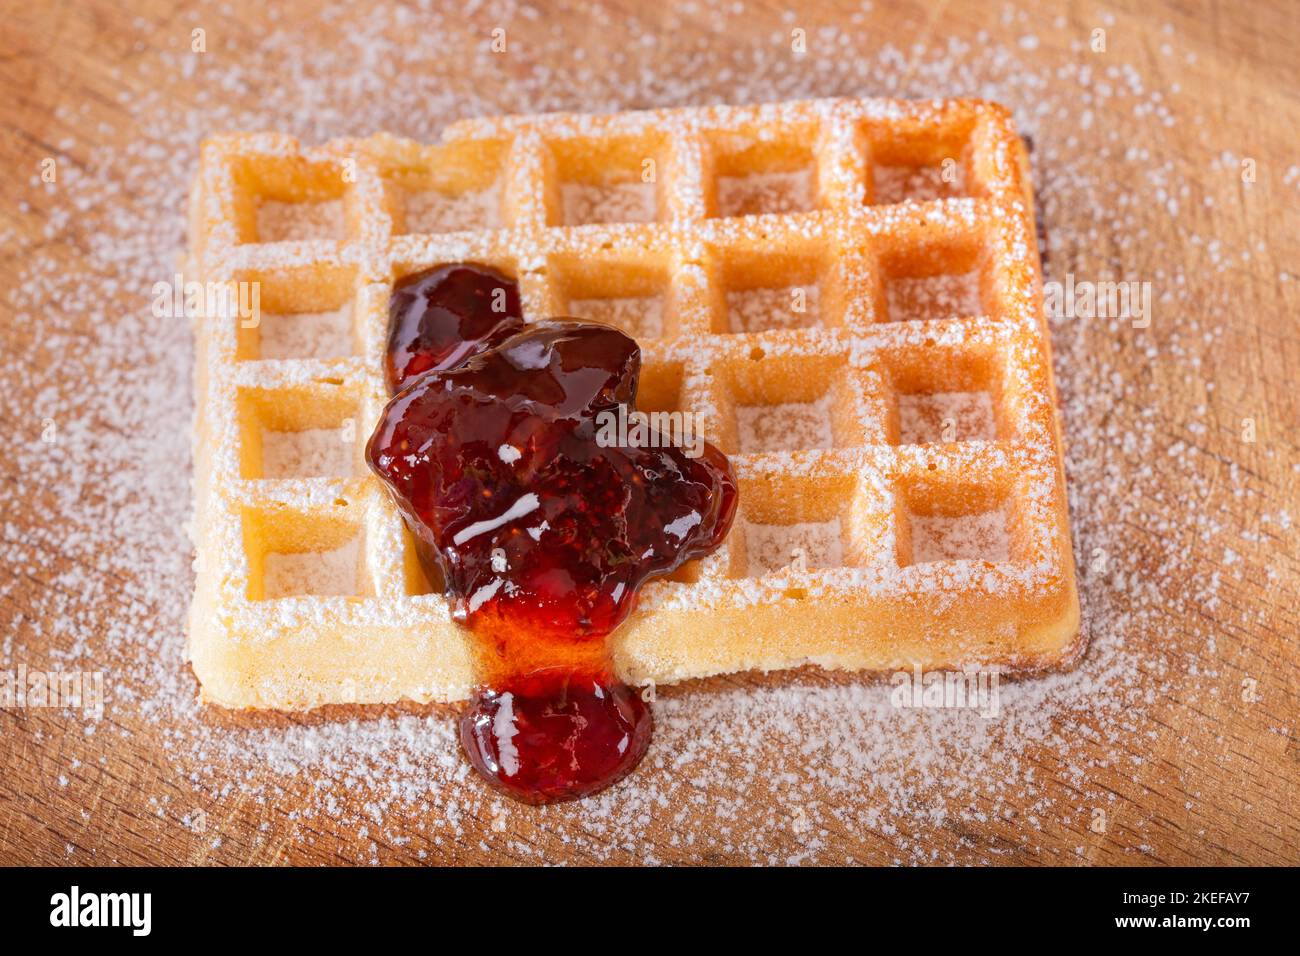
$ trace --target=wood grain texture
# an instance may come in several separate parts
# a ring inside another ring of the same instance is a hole
[[[1300,537],[1276,515],[1300,516],[1299,398],[1300,214],[1295,152],[1300,102],[1294,4],[1068,3],[1008,24],[986,4],[971,2],[803,6],[793,22],[780,4],[758,3],[723,29],[707,6],[671,8],[680,48],[666,48],[657,70],[701,76],[699,88],[728,99],[741,87],[720,69],[732,53],[771,42],[799,23],[853,30],[867,55],[884,42],[901,52],[954,37],[974,45],[1005,44],[1044,72],[1076,56],[1068,45],[1106,22],[1115,59],[1153,88],[1175,90],[1204,120],[1165,125],[1149,114],[1104,117],[1151,165],[1169,163],[1171,190],[1185,183],[1216,202],[1128,209],[1125,222],[1151,240],[1139,248],[1088,224],[1101,218],[1093,208],[1045,203],[1047,233],[1090,238],[1054,250],[1053,275],[1121,273],[1160,281],[1204,256],[1206,242],[1218,240],[1229,265],[1195,274],[1190,312],[1159,315],[1147,340],[1096,329],[1087,346],[1106,356],[1105,368],[1143,386],[1143,405],[1123,397],[1107,410],[1078,396],[1079,376],[1061,376],[1068,405],[1088,411],[1064,422],[1073,480],[1091,468],[1080,456],[1110,454],[1141,502],[1073,496],[1076,525],[1087,508],[1095,538],[1078,542],[1081,563],[1095,546],[1135,554],[1140,573],[1172,597],[1157,632],[1149,616],[1137,615],[1122,636],[1153,667],[1152,686],[1171,687],[1144,703],[1136,731],[1096,749],[1099,760],[1117,750],[1141,760],[1090,767],[1090,785],[1113,794],[1106,831],[1092,832],[1078,781],[1045,744],[1021,756],[1055,809],[1032,826],[1033,805],[993,816],[977,796],[971,814],[917,820],[909,828],[836,826],[834,812],[822,813],[821,861],[881,864],[927,856],[937,861],[1025,863],[1272,864],[1300,862],[1300,669],[1297,660]],[[760,843],[775,858],[794,858],[804,840],[797,825],[752,831],[714,812],[689,775],[677,781],[681,803],[631,845],[584,829],[578,818],[512,816],[504,833],[486,819],[405,819],[396,808],[374,826],[357,826],[366,796],[336,818],[300,812],[313,798],[312,775],[274,776],[265,797],[200,792],[169,750],[169,727],[144,715],[147,682],[88,734],[57,710],[0,709],[0,863],[249,864],[596,862],[728,862],[752,859],[736,845]],[[209,12],[153,0],[128,5],[87,0],[76,3],[0,3],[0,160],[0,284],[20,285],[35,261],[55,270],[88,269],[95,236],[60,195],[31,186],[43,157],[62,154],[74,170],[100,147],[126,148],[151,118],[132,114],[130,98],[161,87],[180,110],[218,94],[220,59],[197,79],[177,73],[162,79],[141,67],[154,51],[188,45],[191,26],[207,27],[217,56],[234,56],[266,26],[264,4],[235,0]],[[646,30],[668,29],[670,5],[648,12],[626,1],[595,12],[475,13],[445,40],[448,51],[480,44],[503,16],[518,47],[500,68],[515,75],[550,66],[574,110],[593,98],[628,109],[661,104],[626,100],[631,67],[617,55],[636,41],[623,22],[635,13]],[[59,548],[40,546],[32,563],[3,569],[4,667],[57,661],[69,628],[42,608],[71,561]],[[128,638],[115,626],[134,597],[130,568],[87,567],[93,656],[111,675]],[[17,456],[1,455],[0,478],[22,504],[0,522],[7,545],[63,520],[47,489],[30,486]],[[452,55],[430,63],[418,82],[471,91],[495,111],[528,112],[508,81],[463,68]],[[1139,420],[1168,447],[1193,448],[1195,480],[1171,460],[1144,461],[1096,436],[1111,418]],[[813,673],[792,676],[736,676],[660,691],[670,697],[766,691],[793,681],[828,686],[851,680]],[[1038,123],[1037,150],[1096,148],[1076,109]],[[1217,347],[1196,367],[1163,350],[1179,322],[1221,329]],[[0,371],[0,388],[37,408],[59,373],[49,364]],[[306,0],[277,6],[281,23],[300,19],[304,43],[327,44],[348,20],[323,23]],[[0,314],[0,352],[33,355],[42,323],[17,321],[8,304]],[[251,104],[295,80],[272,65],[222,95]],[[1215,514],[1219,526],[1254,543],[1234,554],[1183,524],[1191,511]],[[585,66],[610,79],[609,88],[585,89],[556,51],[583,49]],[[808,93],[872,95],[828,75],[800,85]],[[1222,151],[1255,160],[1258,180],[1247,185],[1220,160]],[[137,291],[119,289],[103,277],[124,311],[147,309]],[[1188,600],[1200,580],[1219,572],[1215,601]],[[33,425],[13,422],[0,429],[5,441],[32,442]],[[952,95],[979,94],[980,75],[955,74]],[[70,123],[66,107],[89,105],[106,123]],[[259,717],[252,725],[338,720],[338,712],[301,718]],[[247,727],[250,719],[210,712],[202,720]],[[903,55],[897,64],[899,89],[919,64]],[[410,135],[443,125],[435,116],[412,124]],[[1257,440],[1242,441],[1241,422],[1255,420]],[[173,601],[184,604],[191,581],[178,580]],[[125,209],[138,200],[126,182],[119,197]],[[765,807],[788,823],[798,808]],[[1150,464],[1159,480],[1137,479]],[[85,335],[114,334],[85,324]]]

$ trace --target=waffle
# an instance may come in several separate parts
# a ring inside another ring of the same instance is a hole
[[[1006,110],[981,101],[824,100],[751,107],[711,107],[589,116],[566,114],[472,120],[453,125],[435,146],[380,135],[303,150],[291,137],[258,133],[206,141],[191,202],[190,279],[258,284],[261,313],[256,323],[226,309],[197,323],[196,572],[188,651],[205,700],[230,707],[304,709],[326,704],[462,700],[475,684],[468,634],[451,622],[439,581],[427,579],[397,512],[360,456],[386,398],[383,368],[389,291],[395,278],[445,262],[483,262],[518,278],[526,319],[572,315],[613,323],[638,338],[644,359],[639,408],[686,412],[733,461],[740,487],[739,517],[720,551],[644,588],[637,611],[609,640],[618,675],[635,684],[804,665],[871,671],[997,666],[1010,672],[1064,666],[1080,652],[1079,615],[1027,157]]]

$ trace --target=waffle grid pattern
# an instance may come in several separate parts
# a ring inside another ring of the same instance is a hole
[[[1026,157],[1006,111],[988,102],[834,101],[585,116],[565,114],[465,121],[428,146],[381,135],[303,151],[292,138],[269,134],[222,137],[206,142],[191,203],[191,266],[207,283],[257,282],[262,315],[257,324],[231,315],[198,321],[195,536],[199,553],[189,652],[207,699],[223,705],[303,709],[323,704],[461,699],[474,682],[466,636],[451,623],[437,583],[425,580],[398,514],[360,462],[360,450],[387,397],[382,372],[390,288],[397,277],[445,262],[484,262],[518,278],[526,318],[583,314],[625,326],[644,348],[640,408],[692,412],[707,438],[732,456],[742,489],[738,523],[721,551],[645,588],[639,610],[612,640],[617,667],[632,681],[666,681],[736,670],[786,668],[808,662],[849,669],[991,665],[1025,670],[1067,664],[1082,647]],[[353,436],[350,475],[266,477],[267,440],[308,429]],[[349,324],[340,357],[262,358],[273,322],[334,310]],[[973,434],[918,434],[910,396],[988,395],[985,417]],[[267,569],[284,554],[331,553],[357,585],[332,594],[307,559],[296,595],[271,597]],[[975,309],[906,310],[897,290],[944,280],[967,283]],[[933,171],[937,198],[885,203],[893,171]],[[285,231],[266,213],[279,206],[292,213]],[[745,313],[755,295],[777,305]]]

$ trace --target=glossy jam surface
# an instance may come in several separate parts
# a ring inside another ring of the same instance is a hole
[[[736,488],[726,457],[706,443],[699,458],[690,458],[679,448],[602,447],[596,440],[596,414],[634,403],[641,354],[634,341],[617,330],[592,323],[548,321],[536,323],[457,368],[416,377],[388,404],[367,449],[369,464],[391,489],[413,532],[442,570],[455,616],[497,647],[508,671],[533,662],[539,648],[591,660],[585,649],[619,625],[634,606],[637,587],[651,574],[664,574],[720,545],[735,512]]]
[[[613,679],[604,638],[632,613],[640,584],[718,548],[733,521],[738,490],[726,457],[706,443],[696,458],[677,447],[604,447],[597,439],[600,415],[634,407],[641,353],[633,339],[607,326],[575,321],[536,322],[454,367],[414,377],[388,404],[366,450],[371,468],[384,480],[420,545],[421,555],[440,570],[454,617],[474,631],[483,686],[462,722],[462,739],[473,763],[495,785],[519,799],[540,802],[580,796],[608,786],[632,770],[650,740],[651,715],[635,692]]]
[[[390,302],[390,316],[386,371],[390,391],[396,392],[407,380],[426,371],[456,367],[470,355],[503,339],[524,327],[518,289],[515,281],[486,266],[459,264],[443,266],[404,277],[396,283]]]
[[[537,804],[582,797],[612,785],[632,771],[648,748],[654,726],[650,709],[635,689],[602,675],[591,677],[561,668],[541,671],[512,681],[506,689],[482,688],[476,695],[459,723],[462,742],[472,764],[491,784],[521,802]]]

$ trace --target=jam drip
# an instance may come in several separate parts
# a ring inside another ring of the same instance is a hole
[[[461,737],[471,761],[490,783],[519,800],[540,803],[583,796],[613,784],[632,770],[649,745],[653,718],[637,693],[614,678],[605,639],[633,611],[639,586],[719,547],[735,517],[736,485],[727,459],[708,443],[694,459],[677,447],[603,447],[597,441],[600,413],[634,409],[641,355],[635,341],[613,328],[571,319],[514,326],[513,316],[490,318],[447,307],[443,291],[510,281],[471,265],[425,273],[420,295],[475,338],[457,345],[443,334],[427,335],[409,299],[394,303],[392,339],[402,346],[390,369],[429,368],[412,376],[388,404],[367,447],[367,461],[387,486],[419,544],[422,560],[441,571],[454,618],[474,632],[482,685],[461,721]]]

